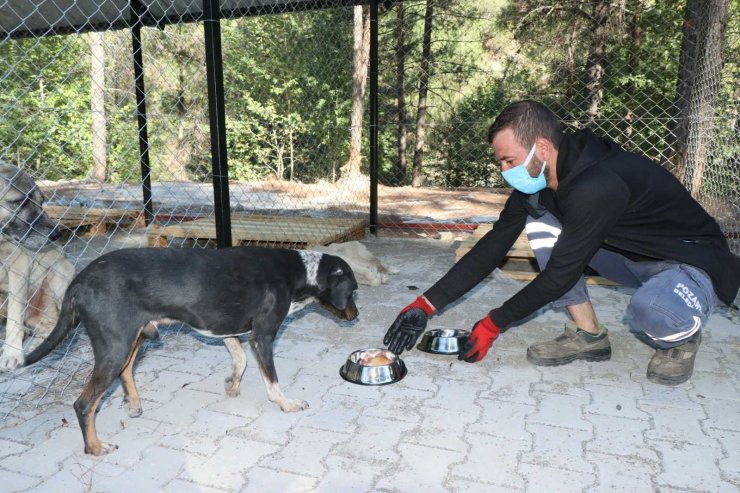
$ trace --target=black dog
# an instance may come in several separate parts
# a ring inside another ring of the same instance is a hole
[[[117,446],[98,440],[95,427],[95,413],[100,399],[116,378],[120,376],[131,418],[142,413],[140,401],[133,377],[133,362],[144,338],[157,338],[157,322],[184,321],[204,335],[223,338],[233,360],[232,374],[226,381],[226,391],[229,396],[239,395],[241,377],[246,367],[246,356],[238,336],[251,332],[249,342],[256,355],[269,397],[285,412],[304,410],[309,405],[304,401],[287,399],[279,387],[273,359],[273,342],[281,324],[288,314],[315,300],[335,314],[347,320],[355,319],[358,313],[353,298],[357,284],[350,266],[339,257],[316,252],[250,247],[238,247],[221,250],[159,248],[125,249],[106,254],[95,260],[75,277],[65,294],[59,319],[52,333],[26,357],[27,365],[37,362],[61,342],[78,321],[83,324],[92,344],[95,362],[91,377],[74,405],[83,436],[86,454],[100,455],[111,452]]]

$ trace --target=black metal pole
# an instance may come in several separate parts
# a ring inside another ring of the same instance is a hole
[[[215,219],[217,243],[218,248],[228,247],[232,245],[230,213],[230,205],[227,155],[222,54],[221,45],[220,16],[220,0],[203,0],[205,47],[208,89],[209,114],[210,126]]]
[[[141,31],[142,24],[141,18],[144,14],[144,6],[137,0],[133,0],[131,5],[134,16],[132,27],[132,45],[134,68],[136,108],[138,131],[140,165],[142,181],[142,190],[145,224],[149,225],[154,217],[152,205],[151,174],[149,155],[148,124],[146,109],[146,95],[144,83],[143,58],[142,54]]]
[[[369,94],[370,116],[369,142],[370,172],[370,210],[369,225],[370,233],[377,236],[378,222],[378,164],[379,160],[378,137],[378,26],[378,0],[370,0],[370,41],[369,64]]]

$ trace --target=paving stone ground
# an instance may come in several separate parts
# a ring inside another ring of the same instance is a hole
[[[357,299],[361,314],[357,322],[340,322],[316,308],[309,308],[287,320],[276,344],[276,365],[282,389],[290,397],[308,400],[310,409],[288,415],[269,402],[251,351],[239,398],[226,397],[223,380],[229,374],[230,357],[220,341],[201,338],[186,327],[172,326],[162,331],[161,341],[147,345],[138,359],[135,374],[143,403],[143,416],[133,419],[127,415],[120,385],[116,385],[102,404],[96,421],[99,436],[120,446],[114,453],[101,457],[86,456],[72,406],[93,360],[80,333],[36,369],[31,367],[0,378],[0,491],[64,492],[492,492],[738,492],[740,478],[740,327],[722,307],[709,320],[691,381],[672,389],[648,382],[644,373],[653,350],[635,337],[624,317],[630,289],[598,286],[589,288],[599,317],[609,329],[613,348],[612,360],[600,363],[579,362],[556,368],[533,367],[525,359],[528,344],[557,336],[567,319],[563,312],[544,309],[501,336],[486,359],[476,365],[413,350],[402,355],[409,374],[397,384],[378,387],[356,386],[341,379],[338,372],[349,352],[378,345],[399,309],[439,278],[455,262],[455,242],[383,238],[366,240],[369,249],[402,271],[385,286],[360,288]],[[431,328],[470,328],[473,323],[524,285],[495,274],[430,323]]]

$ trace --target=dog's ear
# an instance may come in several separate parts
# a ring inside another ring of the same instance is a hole
[[[345,270],[343,270],[341,266],[338,265],[334,265],[328,276],[329,279],[334,279],[334,280],[338,279],[342,276],[345,275]]]
[[[325,254],[322,260],[327,273],[325,278],[329,302],[335,307],[340,310],[344,310],[351,299],[353,291],[357,290],[357,284],[351,267],[342,259],[336,256]]]
[[[346,272],[341,266],[337,265],[338,266],[333,266],[327,278],[327,282],[329,289],[330,303],[340,310],[344,310],[347,304],[348,295],[351,295],[352,290],[348,287]]]

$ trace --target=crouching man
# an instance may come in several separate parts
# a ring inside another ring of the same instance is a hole
[[[501,166],[502,176],[514,189],[493,228],[431,288],[402,310],[385,335],[384,342],[396,354],[411,348],[426,327],[428,318],[472,289],[498,266],[521,232],[525,230],[540,268],[540,274],[525,287],[474,325],[468,344],[458,356],[462,361],[477,362],[485,356],[495,339],[512,324],[551,302],[555,308],[565,306],[573,321],[557,339],[530,345],[526,358],[535,365],[549,366],[566,364],[576,360],[603,361],[612,357],[607,329],[598,322],[582,274],[588,265],[604,277],[636,289],[627,308],[637,329],[645,333],[656,349],[646,372],[649,380],[666,385],[677,385],[690,379],[703,328],[718,299],[730,305],[740,286],[740,259],[732,254],[716,221],[700,206],[672,174],[644,156],[627,152],[614,142],[585,130],[565,134],[558,119],[547,107],[535,101],[520,101],[507,106],[489,128],[489,142]]]

